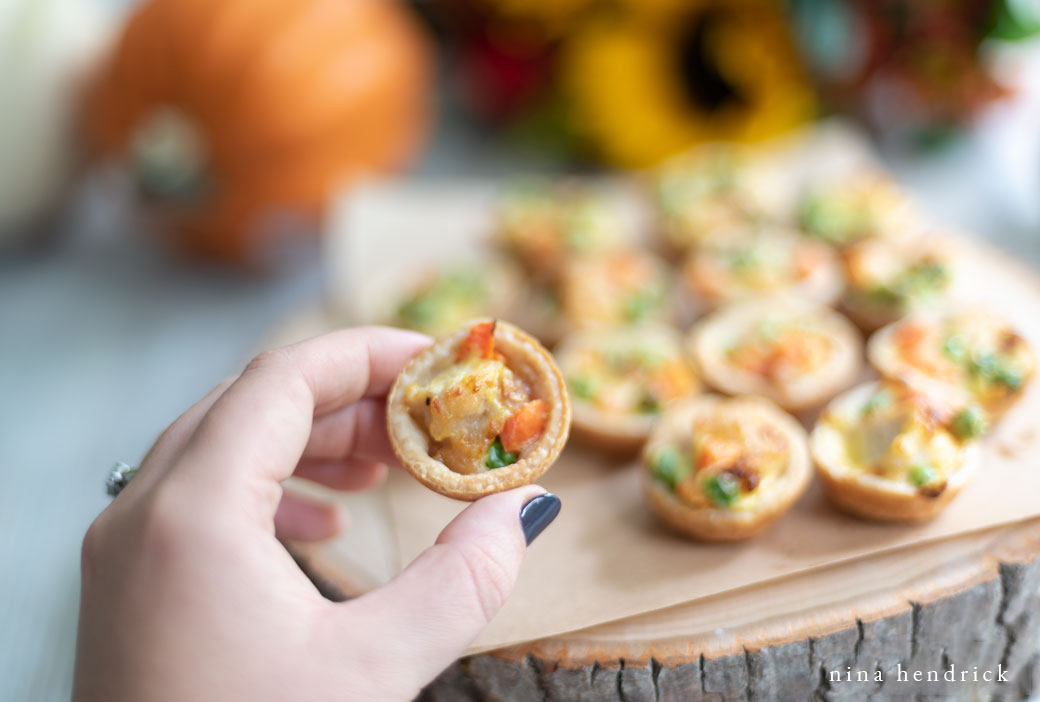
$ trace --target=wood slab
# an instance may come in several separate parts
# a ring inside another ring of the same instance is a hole
[[[915,700],[1024,699],[1040,689],[1040,518],[902,547],[823,566],[566,633],[467,656],[446,671],[422,693],[428,700]],[[358,504],[371,512],[363,522],[360,538],[334,545],[292,544],[294,555],[326,594],[337,598],[361,593],[393,573],[387,562],[371,573],[355,568],[368,544],[392,542],[394,536],[368,502]],[[973,281],[982,300],[1005,280],[1027,281],[1028,297],[1016,303],[1012,318],[1035,320],[1040,309],[1040,286],[1033,271],[982,243],[975,243],[991,274]],[[269,342],[274,345],[319,332],[345,319],[359,319],[350,290],[356,291],[357,273],[332,276],[335,311],[309,310]],[[1016,446],[994,445],[994,455],[1014,460],[1021,471],[1040,469],[1036,433],[1014,437]],[[1034,430],[1040,404],[1030,404],[1024,415]],[[432,256],[445,242],[425,241],[418,249]],[[338,256],[357,256],[358,242],[354,241]],[[1008,682],[985,681],[986,673],[1003,673]],[[1040,493],[1017,498],[1040,505]],[[433,209],[444,204],[433,197],[422,206]],[[559,592],[560,598],[580,598],[581,592]],[[400,212],[400,227],[414,215]],[[957,680],[942,679],[952,666]],[[483,226],[475,214],[472,226]]]

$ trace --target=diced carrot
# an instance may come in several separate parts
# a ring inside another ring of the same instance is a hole
[[[824,250],[821,247],[811,243],[806,243],[795,248],[792,254],[792,264],[795,274],[799,279],[803,279],[811,275],[824,262],[825,256]]]
[[[468,336],[461,343],[458,350],[458,357],[460,361],[475,357],[489,359],[495,359],[493,334],[495,329],[495,321],[477,323],[472,327]]]
[[[704,439],[699,448],[697,459],[697,468],[723,468],[734,464],[741,457],[742,449],[738,442],[728,439],[709,435]]]
[[[693,377],[683,362],[673,362],[650,372],[648,381],[650,386],[658,397],[666,401],[689,394],[693,387]]]
[[[895,343],[901,347],[906,348],[914,347],[922,341],[925,335],[926,331],[923,325],[907,322],[895,328]]]
[[[510,452],[518,451],[527,443],[542,434],[545,428],[548,417],[548,405],[543,399],[535,399],[525,404],[514,414],[506,420],[500,435],[503,447]]]
[[[767,375],[772,360],[772,356],[769,351],[753,345],[745,345],[734,348],[730,359],[733,364],[751,373],[759,375]]]

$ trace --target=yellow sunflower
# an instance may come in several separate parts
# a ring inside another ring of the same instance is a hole
[[[815,102],[783,11],[771,0],[701,0],[693,2],[658,0],[643,5],[627,0],[627,10],[596,17],[577,27],[562,49],[561,88],[568,101],[575,128],[606,161],[625,167],[645,167],[700,142],[716,140],[755,141],[777,135],[814,115]]]

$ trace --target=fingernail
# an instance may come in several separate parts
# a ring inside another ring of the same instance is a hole
[[[520,511],[520,521],[526,542],[529,546],[534,540],[556,517],[559,513],[561,508],[561,500],[552,493],[545,493],[527,502]]]

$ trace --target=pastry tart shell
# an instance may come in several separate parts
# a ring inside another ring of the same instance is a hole
[[[696,325],[690,336],[688,346],[698,372],[704,382],[718,391],[730,395],[761,395],[789,412],[802,412],[817,408],[854,383],[863,366],[862,338],[856,328],[842,316],[830,309],[793,298],[767,300],[738,303],[720,309]],[[724,350],[733,334],[739,334],[757,319],[767,319],[773,314],[788,318],[814,318],[820,330],[835,344],[831,356],[821,368],[785,383],[773,382],[757,374],[738,367],[727,361]]]
[[[605,411],[575,396],[572,407],[573,420],[572,431],[575,438],[591,448],[607,453],[632,456],[646,443],[660,414],[622,413]],[[554,351],[560,367],[566,369],[571,356],[618,333],[613,327],[601,327],[575,331],[563,339]],[[681,351],[681,339],[676,332],[669,327],[651,323],[631,327],[631,333],[658,338]],[[700,380],[696,379],[691,395],[701,392]]]
[[[400,464],[420,482],[436,492],[455,499],[471,501],[490,494],[526,485],[535,481],[554,463],[567,441],[571,422],[571,409],[564,379],[550,353],[533,337],[509,323],[497,321],[494,334],[495,350],[504,356],[506,365],[528,383],[534,396],[545,400],[550,409],[544,431],[533,444],[525,448],[519,460],[514,464],[474,474],[457,473],[430,455],[430,438],[426,429],[413,419],[405,400],[406,388],[414,383],[428,382],[438,370],[455,362],[458,346],[468,335],[472,325],[490,320],[476,319],[440,339],[410,360],[400,372],[390,390],[386,404],[387,429],[392,448]]]
[[[764,398],[749,396],[729,399],[714,395],[702,395],[672,404],[658,422],[644,450],[643,458],[644,492],[651,511],[673,530],[689,538],[709,542],[730,542],[748,539],[763,532],[794,505],[806,490],[811,480],[811,470],[805,430],[795,419]],[[740,403],[742,411],[765,418],[787,438],[790,449],[789,461],[782,474],[752,509],[738,510],[716,507],[695,507],[687,504],[651,476],[650,458],[658,446],[685,440],[696,417],[717,413],[720,403]]]
[[[963,488],[976,471],[980,462],[980,448],[977,442],[966,446],[963,465],[949,476],[942,492],[935,496],[924,495],[915,487],[903,481],[897,481],[874,475],[850,466],[841,456],[843,439],[840,430],[826,421],[828,414],[857,411],[876,389],[878,383],[872,382],[857,386],[835,399],[823,413],[810,435],[810,450],[816,471],[831,503],[844,512],[873,521],[908,523],[927,521],[938,515]]]

